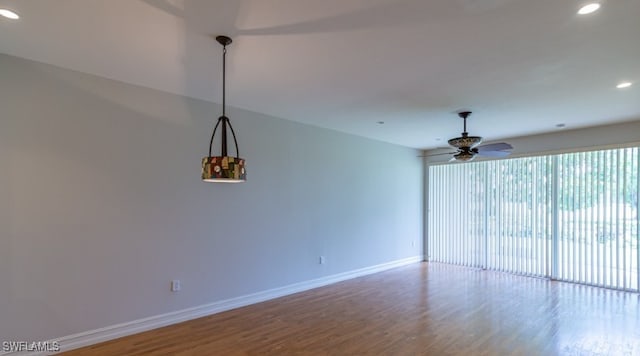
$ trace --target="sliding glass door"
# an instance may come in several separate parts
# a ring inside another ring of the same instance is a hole
[[[550,180],[552,165],[548,157],[533,157],[480,163],[481,166],[486,166],[489,182],[490,195],[487,203],[489,207],[488,252],[489,259],[484,267],[491,269],[534,276],[546,276],[550,270],[547,263],[552,235],[551,225],[552,195]]]
[[[429,167],[428,231],[428,260],[492,269],[520,274],[550,278],[611,288],[637,291],[639,287],[638,179],[639,163],[638,147],[618,149],[470,163],[437,165]]]
[[[429,192],[433,192],[430,196],[430,215],[434,224],[430,225],[429,235],[433,237],[429,240],[430,252],[438,261],[455,264],[474,267],[483,267],[486,254],[485,239],[487,208],[486,203],[486,167],[474,164],[468,165],[458,165],[454,170],[452,165],[443,165],[431,167]],[[445,186],[452,188],[445,190],[436,188]]]
[[[638,290],[638,148],[626,148],[621,149],[561,155],[557,157],[558,176],[557,183],[558,187],[557,202],[558,208],[557,221],[558,229],[556,279],[620,289]]]

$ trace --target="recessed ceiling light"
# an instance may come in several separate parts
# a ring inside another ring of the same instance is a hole
[[[632,84],[631,82],[622,82],[620,83],[615,87],[619,89],[627,88],[633,85]]]
[[[377,121],[377,124],[381,125],[385,123],[384,121]]]
[[[592,3],[584,6],[579,9],[578,12],[579,15],[584,15],[592,13],[598,10],[601,6],[599,3]]]
[[[561,129],[566,127],[566,124],[562,123],[557,124],[556,125],[555,124],[556,128],[560,128]]]
[[[12,11],[7,9],[4,9],[0,8],[0,16],[2,16],[11,19],[19,19],[19,15]]]

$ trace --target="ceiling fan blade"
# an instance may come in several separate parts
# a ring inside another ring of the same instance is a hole
[[[479,150],[478,155],[486,157],[491,157],[498,158],[505,157],[511,154],[511,152],[509,151],[501,151],[498,150],[494,151],[480,151]]]
[[[477,152],[490,151],[502,151],[509,150],[513,149],[513,146],[507,143],[501,142],[502,143],[497,143],[482,145],[475,148],[479,151]]]
[[[449,152],[445,153],[441,153],[425,155],[419,156],[422,157],[431,157],[435,156],[450,155],[457,153],[458,152]]]

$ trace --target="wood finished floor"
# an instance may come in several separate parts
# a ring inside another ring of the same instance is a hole
[[[64,356],[83,355],[446,355],[640,355],[640,296],[636,294],[537,279],[434,263],[420,263],[344,282],[254,305],[170,326],[68,352]]]

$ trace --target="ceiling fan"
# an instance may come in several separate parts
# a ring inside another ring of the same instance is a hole
[[[466,120],[471,115],[471,111],[463,111],[458,113],[458,116],[464,120],[464,127],[461,136],[448,140],[448,144],[452,147],[457,148],[457,152],[453,152],[430,155],[428,156],[434,156],[447,154],[454,154],[450,161],[470,161],[474,159],[476,155],[490,157],[499,158],[508,156],[513,148],[510,144],[504,142],[481,145],[482,137],[476,136],[469,136],[466,127]]]

